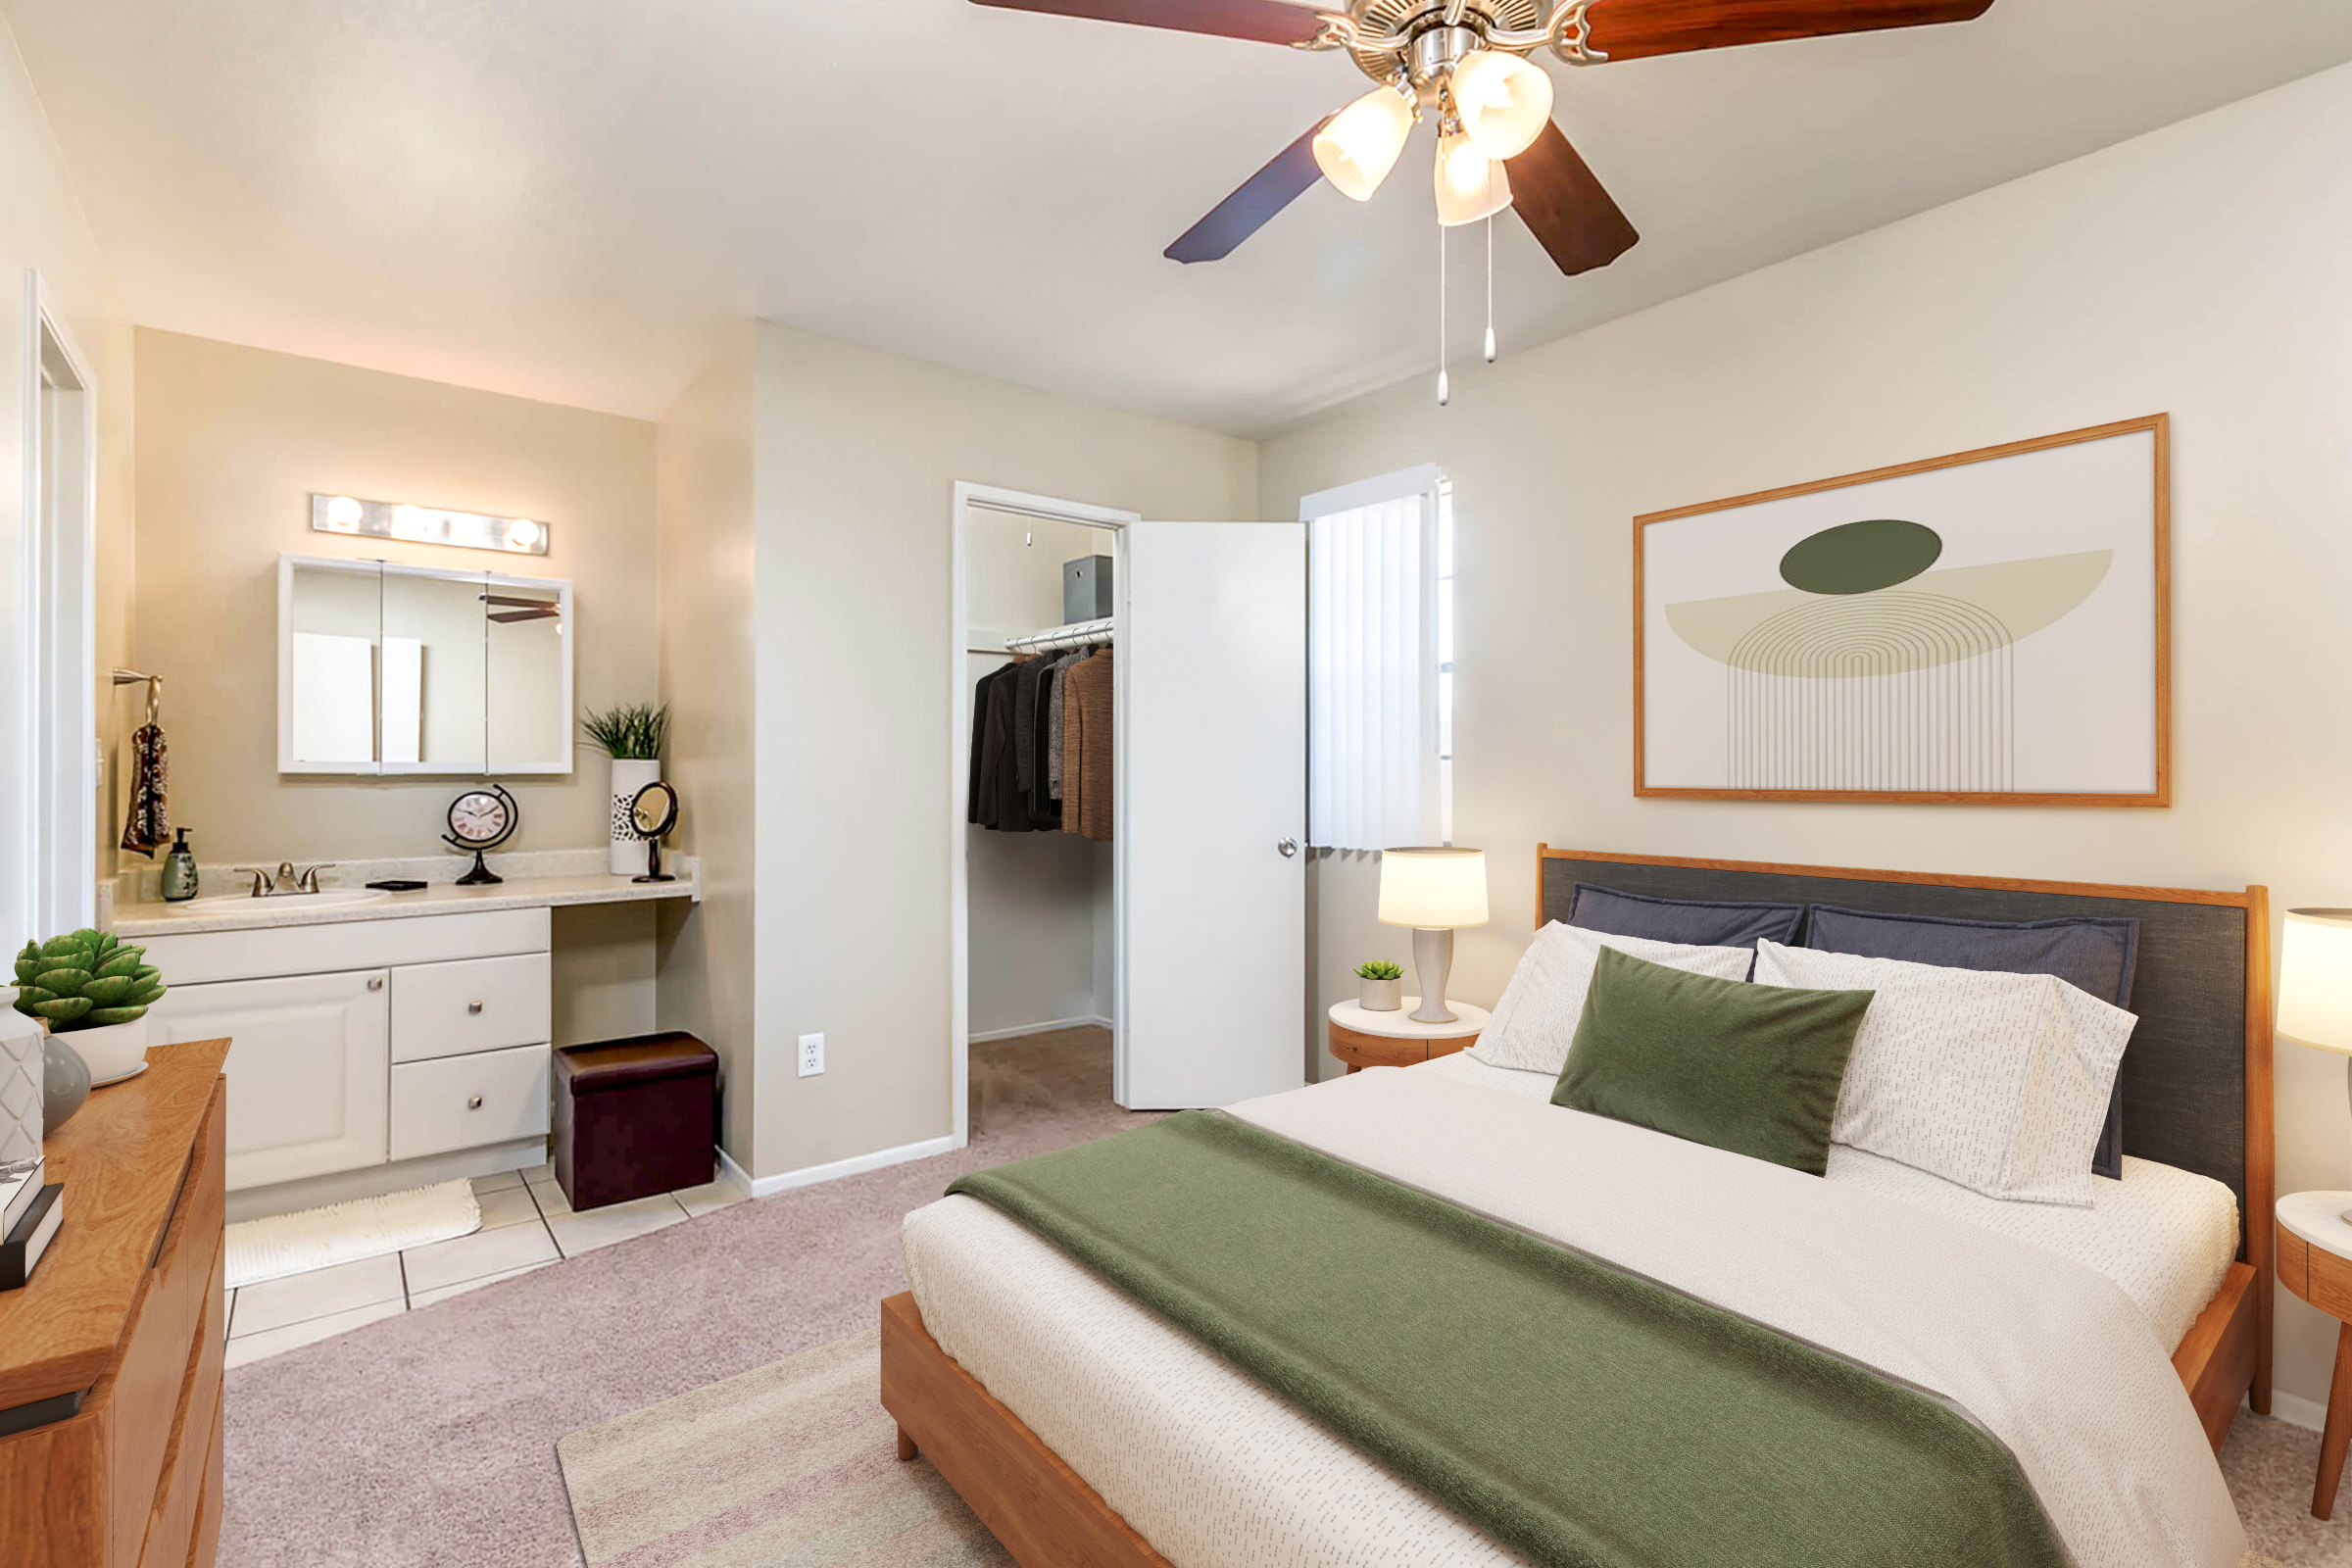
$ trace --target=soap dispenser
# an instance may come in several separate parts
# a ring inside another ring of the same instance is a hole
[[[188,842],[188,828],[182,826],[176,830],[175,840],[166,858],[162,874],[162,898],[168,902],[184,902],[196,898],[199,886],[197,865]]]

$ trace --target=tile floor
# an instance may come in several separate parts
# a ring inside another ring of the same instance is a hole
[[[549,1165],[473,1180],[472,1185],[482,1212],[482,1229],[466,1236],[263,1283],[227,1293],[227,1367],[236,1367],[628,1239],[741,1201],[744,1195],[723,1181],[577,1213],[570,1208]]]

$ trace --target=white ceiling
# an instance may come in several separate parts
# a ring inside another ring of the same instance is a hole
[[[96,235],[140,323],[630,415],[659,416],[699,368],[713,323],[751,314],[1090,400],[1255,435],[1433,364],[1437,258],[1423,141],[1366,209],[1320,185],[1227,262],[1185,269],[1159,256],[1166,243],[1317,118],[1368,86],[1343,56],[918,0],[0,0],[67,154]],[[1515,221],[1496,223],[1499,318],[1506,352],[1707,285],[2352,58],[2352,6],[2310,0],[1999,0],[1980,23],[1555,72],[1561,122],[1645,237],[1606,271],[1563,279]],[[1454,347],[1476,352],[1484,247],[1470,231],[1455,239]]]

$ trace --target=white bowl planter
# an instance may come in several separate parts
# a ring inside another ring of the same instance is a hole
[[[1359,1005],[1366,1011],[1381,1011],[1401,1010],[1401,977],[1382,980],[1359,977]]]
[[[58,1037],[85,1060],[93,1088],[127,1077],[142,1067],[150,1041],[149,1019],[144,1015],[129,1022],[95,1028],[60,1032]]]
[[[612,759],[611,764],[611,823],[610,869],[612,875],[641,876],[648,870],[647,845],[634,826],[630,811],[638,792],[660,778],[661,764],[658,760]]]

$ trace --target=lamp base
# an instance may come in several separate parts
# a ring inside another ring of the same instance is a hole
[[[1415,928],[1413,935],[1413,946],[1416,973],[1421,990],[1419,1006],[1409,1015],[1412,1020],[1427,1023],[1458,1022],[1458,1016],[1446,1007],[1446,995],[1454,946],[1454,932],[1451,928],[1436,929]]]

